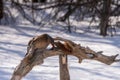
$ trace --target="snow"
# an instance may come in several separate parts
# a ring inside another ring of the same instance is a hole
[[[120,38],[119,34],[113,37],[108,36],[106,37],[99,36],[98,34],[89,32],[84,34],[79,30],[77,30],[78,33],[73,32],[72,34],[65,32],[63,32],[59,30],[55,27],[45,27],[39,28],[39,26],[27,25],[11,25],[9,26],[0,26],[0,80],[10,80],[10,79],[15,68],[20,62],[23,58],[26,52],[27,43],[33,36],[38,35],[45,33],[47,33],[54,37],[58,36],[61,37],[69,39],[75,42],[76,43],[83,45],[81,46],[89,47],[95,51],[104,51],[104,54],[107,55],[111,55],[120,54]],[[101,63],[97,61],[91,60],[84,60],[80,65],[78,62],[77,58],[73,57],[74,56],[69,56],[69,66],[70,76],[71,80],[120,80],[120,62],[111,64],[113,65],[108,65]],[[45,59],[44,64],[40,65],[34,67],[32,71],[25,76],[22,80],[59,80],[59,61],[58,56],[53,56],[55,57],[52,57]],[[120,56],[116,57],[119,58],[120,58]]]

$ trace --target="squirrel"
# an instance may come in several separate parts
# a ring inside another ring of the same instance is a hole
[[[32,38],[28,43],[27,52],[25,56],[29,55],[27,54],[32,54],[35,50],[39,48],[40,49],[46,49],[50,43],[52,46],[51,50],[54,49],[55,45],[54,47],[54,40],[50,35],[46,34],[43,34]]]

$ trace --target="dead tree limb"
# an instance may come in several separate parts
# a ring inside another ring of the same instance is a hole
[[[25,75],[31,71],[34,66],[38,65],[43,63],[45,58],[52,56],[58,55],[62,54],[61,51],[57,50],[44,50],[38,49],[33,53],[34,55],[33,56],[29,55],[23,58],[23,60],[21,62],[16,68],[11,79],[12,80],[21,80],[21,78],[25,76]]]
[[[68,55],[72,55],[77,57],[79,60],[79,62],[82,62],[83,59],[88,59],[95,60],[99,61],[108,65],[112,64],[112,63],[120,61],[120,59],[116,59],[116,58],[119,54],[114,55],[110,56],[105,56],[107,55],[102,54],[102,51],[98,52],[96,52],[92,50],[88,47],[82,47],[82,46],[71,41],[60,37],[53,38],[56,40],[63,41],[64,41],[64,43],[58,42],[56,42],[56,46],[62,50],[64,52],[62,53],[67,53]],[[70,48],[71,51],[69,51]]]
[[[36,49],[31,57],[30,55],[24,57],[20,64],[17,66],[12,76],[11,80],[21,80],[21,78],[25,76],[28,72],[32,70],[32,68],[36,65],[38,65],[43,63],[45,58],[58,55],[71,55],[77,57],[79,60],[79,62],[82,62],[83,59],[88,59],[95,60],[99,61],[108,65],[112,64],[112,63],[120,61],[120,59],[116,59],[116,58],[118,55],[119,54],[111,56],[107,56],[103,54],[101,53],[103,52],[96,52],[87,47],[86,49],[86,47],[82,47],[82,46],[71,41],[63,38],[57,37],[58,38],[54,38],[55,42],[56,49],[52,50],[42,49],[44,50],[38,49]],[[69,72],[67,71],[67,75],[69,78]],[[60,42],[62,41],[65,43]],[[67,68],[66,66],[66,71],[67,69]],[[64,75],[66,75],[65,73]]]

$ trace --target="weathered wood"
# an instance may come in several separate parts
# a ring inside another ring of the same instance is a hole
[[[39,65],[43,63],[45,58],[52,56],[63,54],[64,53],[60,53],[62,52],[58,50],[44,50],[38,49],[33,53],[34,55],[33,56],[29,55],[24,57],[20,64],[17,66],[12,76],[11,80],[21,80],[21,78],[25,76],[25,75],[31,71],[34,66]]]
[[[67,66],[67,60],[66,58],[68,57],[63,57],[63,55],[71,55],[77,57],[79,60],[79,62],[82,62],[83,58],[84,59],[96,60],[109,65],[115,62],[116,62],[120,61],[120,59],[116,59],[116,58],[118,55],[119,54],[112,56],[107,56],[103,54],[101,53],[103,52],[96,52],[87,47],[83,47],[80,45],[73,42],[69,40],[58,37],[53,40],[57,41],[55,43],[56,48],[54,50],[40,49],[36,49],[33,54],[32,57],[30,54],[24,57],[20,64],[18,65],[14,71],[13,75],[12,76],[11,80],[21,80],[23,76],[24,77],[28,72],[30,72],[35,65],[38,65],[43,63],[45,58],[53,56],[60,55],[60,72],[61,70],[60,75],[61,73],[60,78],[61,76],[60,80],[70,80],[69,72]],[[63,43],[59,42],[61,41],[65,42]]]
[[[60,68],[59,66],[60,70],[59,68],[60,72],[60,80],[70,80],[70,76],[68,66],[68,62],[67,55],[62,54],[60,55],[59,56],[59,62]]]
[[[83,59],[88,59],[95,60],[99,61],[108,65],[112,64],[112,63],[120,61],[120,59],[116,59],[116,58],[118,55],[118,54],[110,56],[105,56],[107,55],[102,54],[102,52],[96,52],[92,50],[88,47],[83,47],[79,44],[77,44],[71,41],[60,37],[53,38],[56,40],[63,41],[64,41],[64,43],[56,42],[56,46],[62,50],[64,54],[65,53],[70,53],[66,55],[70,55],[75,56],[79,59],[79,62],[82,62]],[[68,51],[68,49],[65,50],[65,46],[69,47],[69,49],[70,47],[72,51]]]

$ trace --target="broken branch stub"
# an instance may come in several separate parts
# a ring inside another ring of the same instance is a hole
[[[97,58],[94,59],[97,60],[109,65],[113,63],[114,62],[119,62],[120,60],[120,59],[116,59],[116,57],[119,55],[117,54],[113,56],[108,56],[104,55],[101,53],[102,54],[97,54]]]

